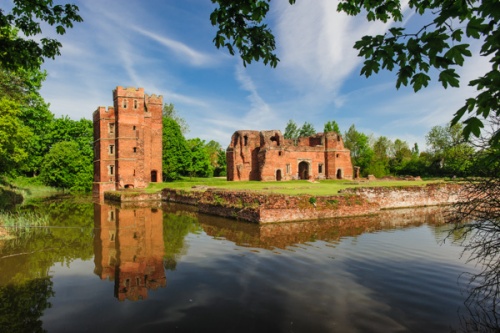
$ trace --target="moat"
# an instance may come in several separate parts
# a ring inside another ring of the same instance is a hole
[[[11,332],[163,332],[168,331],[197,332],[450,332],[459,330],[471,319],[464,302],[467,297],[467,281],[464,272],[475,273],[478,268],[461,256],[462,246],[447,236],[450,226],[442,223],[442,210],[434,208],[393,211],[390,215],[304,222],[258,225],[196,213],[193,207],[162,203],[147,207],[115,206],[76,200],[55,200],[34,205],[33,210],[49,216],[51,227],[30,229],[15,239],[0,242],[0,331]]]

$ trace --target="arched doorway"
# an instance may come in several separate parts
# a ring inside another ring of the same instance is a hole
[[[342,179],[342,170],[340,169],[337,170],[336,178],[338,179]]]
[[[156,170],[152,170],[151,173],[151,182],[157,182],[157,172]]]
[[[282,173],[280,169],[276,170],[276,179],[277,181],[281,181],[282,179]]]
[[[309,179],[309,165],[307,162],[303,161],[301,162],[300,162],[298,166],[299,172],[299,179],[305,179],[305,180]]]

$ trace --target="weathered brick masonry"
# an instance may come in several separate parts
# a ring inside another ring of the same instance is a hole
[[[235,132],[226,151],[227,169],[227,179],[231,181],[259,180],[266,181],[300,179],[353,179],[353,170],[349,150],[345,148],[341,136],[336,133],[319,133],[310,137],[300,138],[296,144],[291,140],[285,139],[279,130],[261,131],[240,130]]]
[[[144,88],[129,88],[117,87],[113,92],[114,107],[100,107],[93,113],[94,135],[94,175],[93,192],[96,197],[106,191],[130,188],[145,188],[149,182],[162,182],[162,113],[163,101],[162,96],[144,94]]]
[[[315,197],[307,195],[295,196],[276,194],[265,194],[247,191],[230,191],[211,189],[204,191],[185,191],[165,188],[162,192],[162,199],[166,201],[186,204],[197,205],[199,212],[263,224],[268,223],[323,219],[352,216],[360,216],[380,213],[384,209],[411,207],[419,207],[452,204],[458,200],[459,185],[453,184],[431,184],[426,186],[418,186],[383,188],[364,188],[344,190],[341,195]]]

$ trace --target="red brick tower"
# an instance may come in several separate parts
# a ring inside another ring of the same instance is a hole
[[[93,114],[94,130],[94,195],[99,196],[105,191],[129,188],[145,188],[151,182],[162,182],[162,96],[146,95],[143,88],[129,88],[117,87],[113,92],[114,107],[105,108],[100,106]]]

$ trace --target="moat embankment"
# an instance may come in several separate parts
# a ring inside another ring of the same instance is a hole
[[[390,209],[447,205],[457,202],[460,185],[456,184],[429,184],[424,186],[357,188],[343,190],[339,195],[326,196],[269,194],[247,191],[235,191],[215,189],[197,190],[188,191],[172,189],[164,189],[161,194],[162,200],[166,201],[193,205],[197,205],[199,213],[204,213],[262,224],[269,223],[322,219],[377,214],[384,210]]]

